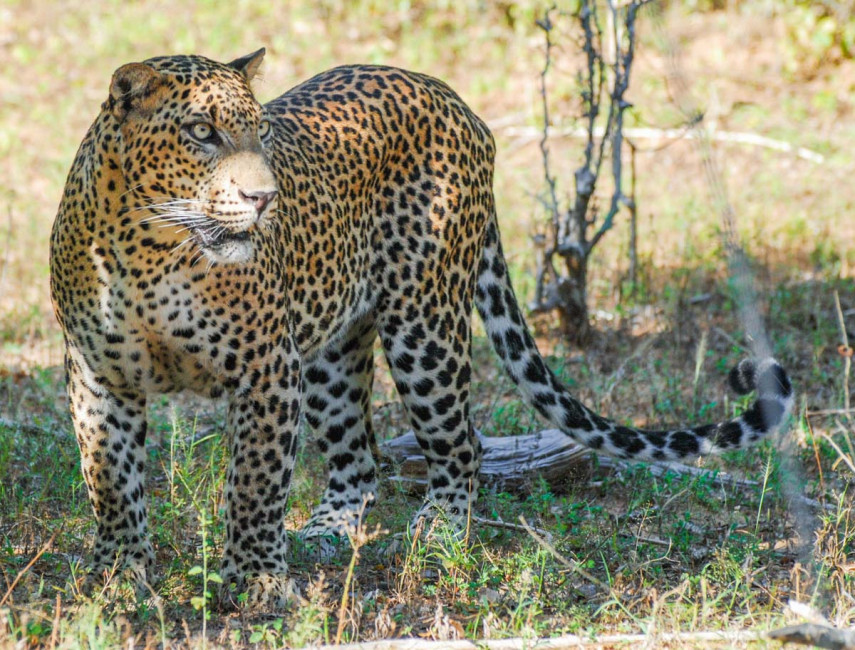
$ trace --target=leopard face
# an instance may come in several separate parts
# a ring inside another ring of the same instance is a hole
[[[263,148],[270,143],[272,132],[270,123],[249,89],[243,72],[223,66],[200,74],[191,56],[186,59],[164,58],[123,66],[114,74],[107,106],[120,125],[121,135],[120,159],[122,172],[132,200],[153,212],[150,222],[163,226],[173,225],[186,235],[181,243],[194,243],[211,262],[242,263],[252,259],[254,247],[250,234],[254,228],[262,228],[275,210],[277,189]]]

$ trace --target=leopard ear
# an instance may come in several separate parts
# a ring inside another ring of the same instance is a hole
[[[262,48],[246,56],[234,60],[226,65],[236,70],[242,74],[248,82],[252,81],[259,69],[267,49],[262,47]]]
[[[121,123],[131,113],[146,115],[151,113],[157,105],[161,89],[165,83],[165,77],[146,64],[140,63],[129,63],[117,69],[112,78],[110,89],[110,95],[106,106]]]

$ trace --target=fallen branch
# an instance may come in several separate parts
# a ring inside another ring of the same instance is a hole
[[[589,450],[576,444],[572,439],[557,430],[546,430],[536,434],[511,437],[484,437],[479,435],[484,451],[480,475],[483,483],[505,489],[523,489],[540,476],[551,485],[561,485],[575,469],[591,469]],[[397,438],[385,442],[382,446],[383,452],[398,464],[399,480],[408,483],[421,483],[427,476],[427,463],[414,434],[411,430]]]
[[[855,630],[842,630],[825,625],[814,623],[804,623],[798,625],[790,626],[772,631],[767,634],[769,638],[786,643],[793,643],[812,646],[832,650],[855,650]]]
[[[823,155],[815,151],[786,142],[749,132],[711,131],[708,137],[717,142],[725,142],[765,148],[786,153],[793,153],[799,158],[818,164],[824,163],[825,159]],[[695,131],[683,129],[662,129],[642,127],[624,128],[624,137],[636,140],[668,140],[695,139],[699,137]],[[506,127],[501,129],[503,135],[534,141],[543,137],[543,130],[533,127]],[[588,138],[588,129],[581,127],[570,127],[568,128],[549,128],[549,137]],[[606,133],[604,127],[595,127],[594,137],[602,138]]]
[[[484,451],[480,475],[483,483],[505,489],[524,489],[540,477],[554,488],[566,482],[574,471],[590,471],[594,467],[592,451],[574,442],[569,436],[556,429],[547,429],[534,434],[508,437],[485,437],[478,433]],[[382,444],[383,452],[398,464],[399,475],[393,479],[409,485],[424,486],[427,473],[427,462],[413,432],[408,432]],[[676,463],[650,462],[644,464],[654,476],[660,477],[668,473],[704,478],[717,487],[726,486],[753,488],[759,484],[755,481],[738,479],[724,472],[706,470]],[[616,469],[627,469],[638,464],[624,461],[607,456],[597,456],[599,468]]]
[[[660,647],[664,644],[676,642],[718,644],[730,645],[761,640],[764,636],[763,632],[739,631],[712,631],[651,634],[627,634],[605,635],[595,638],[576,635],[547,638],[480,639],[476,641],[463,640],[453,641],[433,641],[413,638],[393,639],[336,646],[321,646],[315,650],[419,650],[521,650],[527,648],[535,648],[539,650],[568,650],[576,648],[594,648],[609,647],[617,645],[645,644],[645,647]]]
[[[595,469],[625,470],[642,465],[640,462],[629,462],[603,455],[596,455],[589,449],[576,444],[569,436],[556,429],[546,429],[534,434],[508,437],[485,437],[478,433],[483,449],[480,477],[483,484],[503,490],[527,492],[534,481],[542,478],[552,489],[559,488],[571,480],[574,474],[589,473]],[[422,492],[427,485],[427,462],[413,432],[410,431],[381,445],[382,451],[396,466],[398,474],[389,478],[411,492]],[[660,477],[670,473],[679,476],[690,476],[706,480],[716,487],[731,487],[743,489],[756,489],[760,484],[756,481],[737,478],[723,471],[712,471],[678,463],[647,461],[643,465],[653,476]],[[818,502],[803,495],[794,495],[798,501],[815,508],[833,510],[834,506]]]

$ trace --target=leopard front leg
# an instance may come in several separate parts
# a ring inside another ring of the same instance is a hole
[[[105,582],[127,569],[140,592],[153,580],[154,553],[148,537],[144,490],[146,419],[146,404],[145,395],[126,388],[119,389],[109,386],[93,373],[83,357],[70,346],[66,355],[67,385],[70,409],[81,456],[81,468],[97,523],[97,532],[93,552],[92,565],[97,582]]]
[[[248,604],[251,608],[269,611],[283,607],[293,596],[293,587],[288,577],[287,556],[287,539],[284,520],[297,443],[297,429],[300,405],[300,363],[296,354],[286,350],[277,358],[261,366],[268,372],[276,372],[276,376],[267,376],[259,371],[249,371],[245,377],[245,384],[231,396],[228,414],[228,432],[231,442],[231,457],[225,491],[226,509],[226,537],[221,573],[224,583],[220,598],[228,601],[232,593],[248,592]]]

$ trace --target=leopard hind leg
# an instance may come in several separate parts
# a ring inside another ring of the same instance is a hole
[[[470,353],[469,304],[458,304],[454,309],[457,327],[424,328],[419,322],[409,322],[400,315],[386,313],[378,328],[396,387],[407,409],[411,425],[428,464],[428,487],[424,503],[414,519],[414,525],[445,518],[454,530],[461,531],[466,527],[471,508],[477,497],[481,452],[481,444],[470,420],[469,407],[471,364]]]
[[[371,402],[374,369],[373,345],[377,335],[374,325],[368,316],[351,325],[343,336],[338,337],[303,367],[303,404],[306,421],[316,434],[317,443],[325,459],[329,475],[327,486],[320,502],[301,531],[303,539],[344,536],[349,528],[355,526],[375,502],[377,490],[374,434],[372,425]]]

